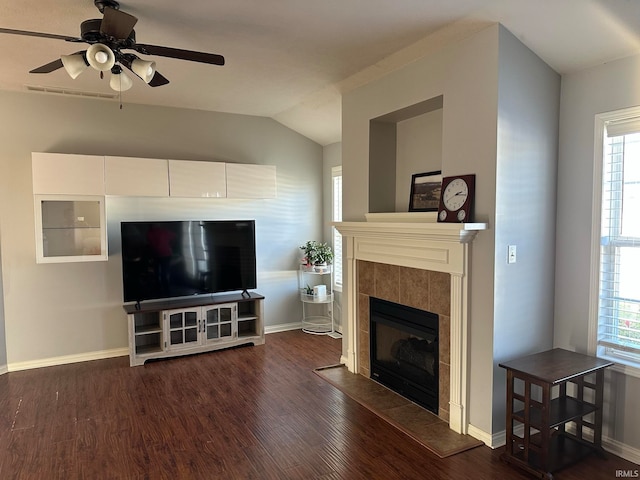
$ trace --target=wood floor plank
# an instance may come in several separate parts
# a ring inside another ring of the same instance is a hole
[[[109,479],[155,480],[168,479],[351,480],[472,479],[526,479],[530,477],[499,460],[500,451],[481,447],[442,460],[313,373],[314,368],[337,364],[341,354],[341,340],[294,331],[267,335],[266,345],[220,351],[153,362],[131,369],[125,357],[11,373],[0,376],[0,478],[4,480]],[[555,475],[556,480],[611,479],[617,470],[633,470],[639,467],[609,454],[609,460],[592,457]]]

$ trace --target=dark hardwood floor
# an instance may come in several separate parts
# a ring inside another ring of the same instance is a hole
[[[532,478],[499,461],[500,451],[481,447],[441,460],[314,374],[312,368],[338,363],[342,341],[295,331],[268,335],[265,346],[240,348],[150,363],[130,369],[126,357],[10,373],[0,376],[0,479],[231,479],[523,479]],[[613,479],[617,470],[635,469],[639,466],[610,455],[606,461],[594,456],[555,475],[558,480]]]

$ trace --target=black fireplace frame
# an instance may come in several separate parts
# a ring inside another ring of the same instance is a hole
[[[431,312],[392,302],[374,297],[370,297],[369,308],[370,326],[370,375],[372,379],[393,390],[410,400],[437,414],[439,406],[439,316]],[[377,329],[375,323],[378,323],[389,326],[424,339],[430,339],[433,343],[434,367],[434,376],[427,381],[419,383],[399,374],[397,370],[388,366],[376,359],[377,340]]]

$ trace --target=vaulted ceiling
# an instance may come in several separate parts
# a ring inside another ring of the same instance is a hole
[[[225,55],[226,65],[222,67],[161,57],[139,56],[157,61],[157,70],[171,81],[168,85],[151,88],[135,77],[133,88],[122,94],[122,102],[189,108],[271,117],[323,145],[341,141],[340,97],[343,92],[367,82],[411,61],[443,43],[469,34],[495,22],[501,23],[559,73],[567,73],[640,52],[640,2],[631,0],[255,0],[121,0],[120,9],[139,18],[135,29],[138,42]],[[48,74],[28,74],[29,70],[87,46],[55,39],[0,34],[0,89],[24,91],[29,87],[91,95],[113,93],[106,78],[101,80],[96,71],[87,71],[73,81],[63,68]],[[102,17],[92,0],[5,0],[0,3],[0,27],[49,33],[76,37],[80,35],[80,23],[86,19]]]

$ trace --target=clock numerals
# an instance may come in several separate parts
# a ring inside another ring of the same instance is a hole
[[[445,207],[450,211],[457,211],[463,206],[467,199],[469,191],[468,186],[464,180],[460,179],[454,179],[445,189],[443,195],[443,202]]]

